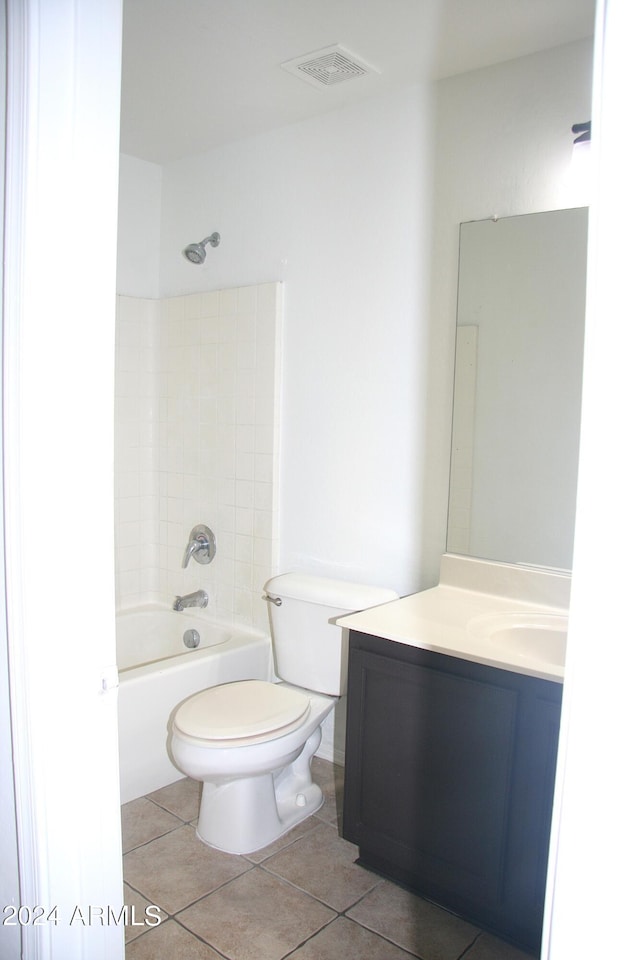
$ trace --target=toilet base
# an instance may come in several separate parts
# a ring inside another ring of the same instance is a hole
[[[280,771],[218,782],[204,781],[196,834],[206,844],[216,849],[233,854],[248,854],[264,848],[317,811],[325,801],[321,789],[311,778],[310,763],[322,739],[319,726],[302,747],[297,758]]]

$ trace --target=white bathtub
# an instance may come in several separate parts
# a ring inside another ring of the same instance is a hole
[[[256,631],[218,623],[212,619],[190,610],[180,612],[154,607],[132,609],[118,614],[116,624],[119,676],[118,704],[121,802],[127,802],[180,779],[184,775],[172,764],[167,751],[168,719],[175,706],[194,692],[216,684],[242,679],[271,679],[271,647],[269,637]],[[197,629],[201,637],[200,646],[189,650],[182,641],[186,629]]]

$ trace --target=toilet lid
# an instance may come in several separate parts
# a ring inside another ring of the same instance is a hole
[[[310,700],[302,693],[282,685],[256,680],[248,680],[219,685],[205,690],[191,697],[180,706],[174,717],[174,726],[188,736],[212,741],[237,740],[261,736],[303,722],[310,709]]]

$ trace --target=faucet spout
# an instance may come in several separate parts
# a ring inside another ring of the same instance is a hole
[[[203,608],[207,606],[208,602],[208,594],[203,590],[198,590],[194,592],[183,596],[176,596],[173,606],[173,610],[180,611],[190,607],[199,607]]]

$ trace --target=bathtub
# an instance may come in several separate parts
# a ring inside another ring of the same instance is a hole
[[[193,693],[210,686],[239,679],[272,679],[271,643],[267,635],[247,628],[218,623],[198,610],[175,611],[157,607],[142,607],[120,612],[115,619],[119,676],[118,704],[121,804],[137,798],[180,779],[183,775],[172,763],[167,752],[168,718],[177,704]],[[200,645],[194,649],[187,648],[183,641],[184,631],[194,629],[200,633]]]

